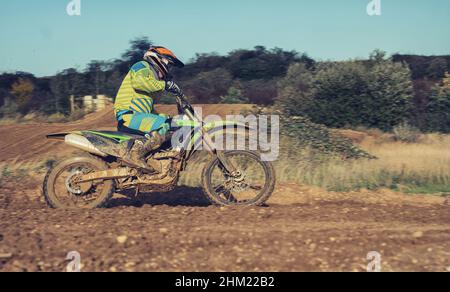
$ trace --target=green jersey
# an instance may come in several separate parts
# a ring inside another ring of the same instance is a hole
[[[152,113],[154,104],[152,94],[161,91],[165,89],[166,83],[165,81],[159,79],[157,72],[153,69],[149,63],[144,60],[133,65],[124,80],[117,94],[114,107],[116,114],[122,111],[132,110],[131,111],[143,113]]]

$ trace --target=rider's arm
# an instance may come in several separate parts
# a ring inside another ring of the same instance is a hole
[[[142,91],[147,93],[151,93],[160,91],[165,90],[166,86],[166,82],[164,81],[160,81],[156,79],[153,73],[150,69],[145,68],[136,72],[132,71],[131,75],[131,79],[132,85],[135,90]]]

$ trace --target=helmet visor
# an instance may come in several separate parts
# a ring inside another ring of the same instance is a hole
[[[184,67],[184,63],[179,60],[175,55],[174,53],[167,49],[162,47],[157,47],[159,48],[155,48],[156,53],[160,55],[162,59],[163,58],[169,60],[169,62],[170,64],[180,68]]]

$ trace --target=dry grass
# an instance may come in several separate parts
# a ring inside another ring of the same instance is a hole
[[[380,159],[374,160],[368,160],[364,159],[345,161],[341,159],[317,155],[310,149],[301,148],[291,139],[283,138],[281,142],[282,146],[280,158],[274,163],[279,182],[292,182],[310,186],[315,186],[332,191],[340,191],[344,192],[354,190],[365,189],[374,190],[384,188],[410,193],[439,194],[450,193],[450,136],[433,134],[427,135],[421,135],[417,143],[396,142],[393,135],[372,131],[366,134],[362,133],[357,137],[361,147]],[[201,171],[206,161],[204,156],[200,161],[190,164],[188,170],[182,175],[181,184],[199,187]]]
[[[12,117],[4,117],[0,119],[0,126],[9,125],[11,125],[16,124],[21,122],[20,118],[19,116],[16,116]]]
[[[431,134],[433,135],[422,135],[418,143],[411,143],[393,142],[391,137],[384,135],[378,137],[368,136],[361,142],[361,147],[380,158],[376,160],[367,160],[345,161],[334,158],[330,159],[313,157],[308,150],[297,151],[297,155],[283,151],[283,157],[276,163],[278,175],[281,181],[286,181],[322,187],[334,191],[347,191],[357,189],[370,189],[387,188],[414,193],[445,193],[450,192],[450,136]]]

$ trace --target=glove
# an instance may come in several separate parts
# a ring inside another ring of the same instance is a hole
[[[168,82],[169,81],[173,81],[174,78],[173,77],[171,74],[167,74],[165,77],[164,81]]]
[[[166,84],[165,90],[170,93],[178,96],[182,95],[182,92],[180,88],[175,82],[171,81],[167,81]]]

